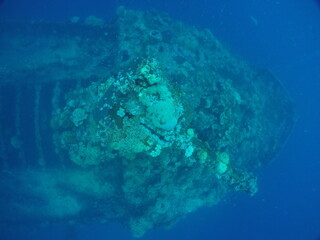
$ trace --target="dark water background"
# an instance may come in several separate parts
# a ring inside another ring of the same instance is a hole
[[[167,12],[174,18],[199,27],[206,27],[212,30],[216,36],[234,52],[258,67],[268,68],[279,78],[290,93],[296,104],[298,120],[293,132],[279,155],[272,164],[260,171],[259,182],[260,190],[254,197],[238,194],[227,199],[219,205],[192,213],[170,230],[158,230],[148,232],[143,239],[207,239],[232,240],[237,239],[254,240],[320,240],[320,3],[315,0],[248,0],[244,1],[234,0],[187,0],[179,1],[171,0],[145,1],[139,0],[123,1],[111,0],[83,1],[59,0],[4,0],[0,6],[0,20],[21,20],[40,19],[53,21],[60,20],[69,20],[72,16],[86,17],[92,15],[108,20],[112,18],[118,5],[136,9],[156,9]],[[17,231],[10,239],[69,239],[96,239],[132,239],[128,230],[117,224],[95,225],[68,228],[57,226],[34,232],[30,229],[29,233]]]

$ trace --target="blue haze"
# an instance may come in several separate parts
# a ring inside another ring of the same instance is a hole
[[[259,191],[254,197],[238,194],[231,196],[219,205],[197,211],[189,215],[170,230],[157,230],[148,232],[142,240],[179,239],[210,239],[229,240],[233,239],[256,240],[320,240],[320,72],[320,3],[314,0],[259,0],[236,1],[232,0],[185,0],[177,1],[173,0],[151,1],[133,0],[129,1],[103,0],[94,1],[84,0],[80,1],[62,0],[51,1],[47,0],[5,0],[0,6],[0,19],[23,20],[36,19],[53,20],[67,20],[74,16],[84,17],[94,15],[108,20],[112,18],[118,5],[136,9],[156,9],[168,12],[171,17],[196,26],[210,28],[218,38],[234,52],[254,65],[268,69],[281,80],[295,102],[298,121],[288,141],[272,164],[259,170]],[[101,225],[80,226],[73,229],[66,229],[62,226],[47,228],[35,232],[25,233],[16,232],[9,240],[24,239],[80,239],[112,239],[123,240],[132,239],[128,230],[117,224]]]

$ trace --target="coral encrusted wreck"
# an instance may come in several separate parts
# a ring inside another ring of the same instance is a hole
[[[23,166],[28,165],[28,171],[20,171],[15,177],[5,176],[1,184],[2,191],[15,181],[21,181],[20,189],[10,190],[22,192],[32,199],[28,201],[12,198],[9,212],[4,211],[2,225],[16,221],[20,223],[27,219],[35,223],[44,219],[49,222],[79,222],[117,220],[130,228],[134,236],[141,237],[148,229],[171,226],[189,213],[201,207],[216,204],[230,191],[245,192],[253,196],[257,190],[257,181],[254,170],[271,161],[287,137],[293,125],[293,113],[292,102],[279,82],[269,72],[257,70],[233,55],[207,30],[199,30],[171,19],[165,14],[154,11],[145,12],[133,11],[120,7],[117,12],[117,18],[110,23],[89,24],[94,17],[66,24],[35,23],[17,28],[2,26],[5,35],[1,41],[2,47],[18,49],[11,39],[22,48],[27,45],[30,53],[19,54],[12,51],[7,55],[19,55],[19,61],[13,66],[1,69],[2,91],[12,92],[11,97],[16,95],[14,113],[3,119],[1,138],[2,145],[3,173],[12,166],[7,157],[13,158]],[[20,148],[13,151],[12,144],[7,143],[10,138],[14,140],[19,138]],[[16,128],[4,131],[4,127],[13,118]],[[26,107],[21,99],[29,95],[33,101]],[[28,124],[27,116],[32,116],[28,132],[24,126]],[[2,107],[9,102],[9,97],[3,97]],[[27,83],[29,87],[18,88]]]

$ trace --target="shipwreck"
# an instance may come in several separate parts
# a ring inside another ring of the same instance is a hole
[[[171,19],[167,14],[154,11],[141,12],[119,7],[115,19],[108,23],[95,17],[89,17],[83,21],[75,17],[70,22],[62,23],[35,22],[25,23],[1,23],[0,52],[0,186],[1,232],[16,226],[63,223],[74,224],[80,223],[118,221],[129,227],[135,237],[141,237],[148,230],[160,227],[170,227],[189,213],[202,207],[217,204],[229,192],[243,192],[253,196],[258,189],[256,170],[271,162],[279,151],[290,133],[294,122],[294,113],[292,100],[280,82],[267,70],[257,69],[229,51],[209,30],[196,28]]]

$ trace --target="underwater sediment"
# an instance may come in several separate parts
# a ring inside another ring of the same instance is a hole
[[[152,11],[143,12],[130,10],[120,7],[114,20],[108,23],[94,17],[88,17],[84,22],[75,17],[68,23],[1,23],[0,29],[3,34],[0,39],[0,48],[3,53],[0,57],[0,147],[1,173],[0,188],[1,228],[6,230],[9,226],[44,223],[77,223],[118,221],[130,228],[134,236],[141,237],[148,230],[159,227],[168,227],[173,225],[187,214],[205,206],[216,204],[229,192],[238,191],[254,195],[258,189],[255,170],[270,162],[278,152],[292,129],[294,118],[292,101],[279,81],[266,70],[258,70],[233,54],[217,40],[209,30],[201,30],[174,20],[163,13]]]

